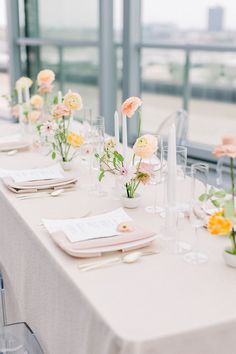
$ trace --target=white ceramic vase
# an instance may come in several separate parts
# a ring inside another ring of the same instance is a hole
[[[72,169],[73,167],[73,161],[60,161],[60,163],[64,171],[68,171]]]
[[[235,267],[236,269],[236,255],[235,255],[228,253],[225,249],[223,253],[223,257],[224,259],[226,264],[231,267]]]
[[[141,198],[141,195],[140,194],[136,194],[134,198],[128,198],[124,193],[121,197],[121,202],[123,207],[131,209],[137,208],[139,206]]]

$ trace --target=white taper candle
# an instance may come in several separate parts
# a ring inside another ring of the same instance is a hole
[[[58,104],[61,104],[62,102],[62,92],[60,91],[58,91]]]
[[[127,153],[127,149],[128,145],[127,140],[127,119],[126,115],[123,115],[122,118],[122,134],[123,150],[123,156],[126,161]]]
[[[119,145],[119,139],[120,141],[119,134],[119,116],[117,111],[115,111],[114,118],[114,128],[115,138],[117,146]]]
[[[174,123],[170,128],[168,138],[168,167],[167,188],[167,198],[168,206],[171,207],[175,207],[176,205],[176,180],[177,176],[176,163],[176,129]]]

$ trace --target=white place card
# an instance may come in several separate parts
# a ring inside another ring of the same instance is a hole
[[[20,170],[14,170],[0,169],[0,177],[5,177],[7,176],[12,177],[15,182],[37,181],[44,180],[56,179],[60,179],[64,178],[63,171],[60,165],[59,164],[55,164],[55,165],[49,167],[41,168],[30,169]]]
[[[126,212],[121,208],[114,210],[114,211],[90,217],[77,219],[52,220],[50,219],[41,219],[44,225],[49,233],[53,233],[59,231],[63,231],[71,242],[85,241],[88,240],[108,237],[115,236],[120,234],[117,229],[117,227],[120,223],[132,220]]]

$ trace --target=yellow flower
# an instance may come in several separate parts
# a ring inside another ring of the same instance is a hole
[[[31,112],[30,113],[29,118],[32,123],[35,123],[39,118],[41,113],[39,113],[41,112],[36,110]]]
[[[67,140],[71,145],[72,147],[77,148],[81,146],[84,142],[84,141],[83,137],[75,133],[70,133],[67,138]]]
[[[83,107],[82,100],[81,96],[77,93],[76,93],[69,91],[64,97],[63,104],[67,106],[70,110],[79,110]]]
[[[230,219],[226,217],[224,217],[224,211],[221,211],[214,213],[209,219],[207,227],[209,232],[214,235],[225,235],[229,234],[232,229],[233,225]]]
[[[51,85],[51,84],[55,79],[55,75],[53,71],[48,69],[45,69],[40,71],[37,76],[37,81],[39,86],[44,85]]]
[[[36,94],[37,95],[33,95],[30,100],[31,105],[36,109],[40,109],[43,105],[43,101],[44,101],[42,97],[41,96]]]
[[[32,86],[33,82],[30,78],[26,77],[22,76],[24,77],[19,78],[16,82],[15,86],[17,90],[20,89],[24,89],[26,87],[30,88]]]

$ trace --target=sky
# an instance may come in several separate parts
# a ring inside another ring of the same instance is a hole
[[[207,26],[207,10],[209,7],[219,5],[225,8],[225,29],[236,29],[236,0],[150,0],[142,0],[142,18],[144,24],[155,23],[171,23],[176,24],[181,28],[190,28],[205,29]],[[46,26],[50,26],[75,27],[96,27],[98,15],[97,14],[98,10],[97,6],[98,0],[39,0],[41,19]],[[114,0],[115,27],[119,28],[122,22],[122,0]],[[0,26],[6,25],[5,4],[6,0],[0,0]],[[57,9],[60,9],[55,17],[55,2],[57,5]],[[70,1],[70,6],[67,5]]]

